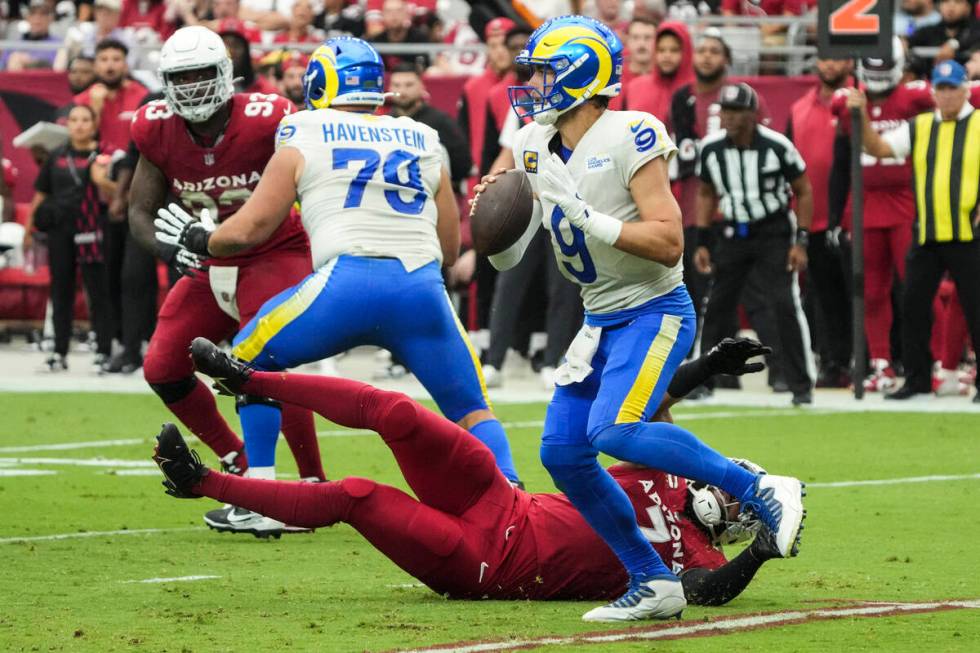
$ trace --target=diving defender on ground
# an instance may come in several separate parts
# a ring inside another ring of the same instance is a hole
[[[154,457],[168,479],[164,484],[169,495],[188,498],[207,496],[244,506],[287,522],[313,528],[347,522],[397,565],[439,593],[462,599],[611,599],[622,593],[629,582],[622,564],[562,494],[530,494],[511,486],[495,465],[491,452],[468,432],[404,396],[347,379],[254,371],[227,356],[205,339],[196,340],[191,349],[198,370],[219,379],[232,392],[255,392],[306,406],[341,426],[376,430],[389,447],[417,499],[396,488],[364,478],[347,478],[318,485],[242,478],[207,470],[187,447],[174,425],[164,425]],[[720,490],[637,465],[619,464],[609,470],[632,503],[631,509],[642,533],[681,576],[688,599],[702,605],[722,605],[744,590],[764,561],[780,556],[770,532],[745,515],[738,516],[738,503]],[[767,350],[756,342],[726,340],[704,357],[679,369],[658,415],[669,419],[669,405],[716,372],[743,373],[761,367],[744,361]],[[728,563],[716,545],[746,539],[759,530],[753,544]],[[761,471],[755,464],[738,461],[752,471]],[[788,555],[795,555],[799,543],[796,539]]]
[[[302,203],[302,221],[312,243],[314,274],[268,301],[234,339],[234,355],[256,369],[279,370],[326,358],[360,345],[374,345],[387,349],[414,373],[448,418],[474,433],[494,454],[501,470],[512,482],[519,482],[503,427],[491,411],[478,359],[451,305],[442,279],[441,264],[451,264],[459,254],[459,215],[437,132],[410,118],[373,115],[384,102],[384,68],[380,57],[370,45],[354,37],[328,39],[312,56],[305,75],[308,111],[284,117],[276,138],[276,150],[255,191],[237,213],[212,232],[177,206],[160,212],[157,237],[202,256],[231,257],[267,241],[284,223],[296,198]],[[278,429],[245,433],[248,444],[273,456]]]
[[[596,460],[600,451],[622,460],[717,486],[734,497],[772,531],[781,554],[788,556],[803,519],[800,481],[794,478],[754,474],[710,449],[689,432],[670,423],[650,423],[678,366],[689,352],[695,333],[695,312],[682,280],[683,235],[680,211],[668,184],[668,162],[677,151],[660,120],[644,112],[608,110],[608,101],[619,93],[623,46],[614,33],[596,20],[568,15],[548,21],[534,32],[516,62],[533,70],[528,86],[510,87],[511,101],[517,114],[534,118],[515,136],[514,160],[524,170],[539,201],[525,235],[512,248],[489,258],[498,270],[514,266],[542,222],[551,235],[562,274],[580,285],[586,312],[585,325],[567,352],[565,365],[557,371],[557,388],[547,411],[540,458],[558,487],[614,551],[631,577],[628,591],[616,601],[583,615],[586,620],[606,621],[677,617],[686,605],[682,584],[639,530],[627,493]]]
[[[130,225],[140,243],[179,265],[187,272],[168,293],[144,361],[144,377],[168,408],[196,435],[215,451],[227,469],[257,475],[269,475],[273,459],[244,445],[218,412],[212,392],[194,376],[186,351],[193,337],[203,336],[216,341],[231,337],[256,314],[265,301],[309,274],[311,266],[308,240],[297,217],[284,221],[265,244],[233,258],[209,261],[172,248],[160,251],[154,235],[153,219],[168,197],[193,210],[205,210],[218,222],[233,214],[251,195],[273,151],[274,134],[280,120],[295,109],[289,101],[276,95],[233,93],[232,64],[220,36],[196,25],[178,30],[164,43],[159,60],[165,100],[147,103],[135,115],[130,133],[141,154],[131,186]],[[296,459],[301,477],[324,478],[311,412],[284,405],[281,425]],[[285,525],[227,507],[206,516],[207,524],[220,530],[279,533]],[[258,427],[280,429],[279,407],[262,398],[244,395],[237,402],[245,436]]]

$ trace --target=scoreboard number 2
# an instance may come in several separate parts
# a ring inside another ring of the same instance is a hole
[[[870,34],[877,35],[880,30],[880,16],[868,13],[873,10],[878,3],[878,0],[849,0],[840,7],[831,13],[829,19],[829,29],[832,34],[866,35]]]

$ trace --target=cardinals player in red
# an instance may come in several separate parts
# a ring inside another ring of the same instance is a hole
[[[250,196],[274,150],[274,136],[281,118],[295,109],[289,101],[275,94],[234,94],[231,62],[220,36],[201,26],[179,29],[162,47],[160,58],[165,100],[148,103],[134,117],[131,134],[140,154],[131,187],[130,223],[135,236],[146,247],[156,250],[153,220],[168,197],[195,213],[205,211],[218,222],[237,211]],[[270,297],[302,280],[312,269],[308,240],[296,214],[287,219],[267,242],[240,255],[208,263],[185,253],[160,252],[186,273],[170,291],[164,303],[144,361],[144,377],[168,408],[197,436],[216,452],[226,469],[255,476],[274,477],[272,461],[248,460],[242,443],[217,410],[211,391],[195,377],[186,349],[194,337],[205,336],[217,342],[234,335]],[[301,477],[324,479],[311,412],[285,404],[280,424],[296,459]],[[284,524],[228,506],[204,517],[209,526],[221,530],[250,532],[257,535],[279,534]],[[279,427],[278,406],[266,398],[241,396],[237,405],[243,428],[268,428],[270,419]]]
[[[174,425],[164,425],[154,457],[166,477],[167,494],[180,498],[207,496],[245,506],[288,522],[315,527],[347,522],[393,562],[438,593],[461,599],[611,599],[623,594],[629,579],[619,560],[562,493],[532,494],[513,487],[497,469],[492,452],[465,430],[398,393],[384,391],[353,380],[319,376],[257,372],[230,358],[205,339],[196,339],[190,351],[198,370],[221,380],[220,384],[231,391],[257,393],[303,404],[339,425],[376,430],[391,450],[417,499],[398,489],[362,477],[317,484],[261,481],[211,471],[189,450]],[[609,470],[631,499],[641,530],[682,580],[688,602],[719,606],[740,594],[764,561],[780,556],[768,532],[739,511],[739,505],[717,488],[693,485],[684,479],[637,465],[619,464]],[[768,350],[755,341],[726,339],[704,357],[678,368],[656,419],[669,419],[669,406],[713,373],[743,373],[762,366],[745,361]],[[729,563],[717,546],[750,537],[759,533],[749,547]],[[756,473],[763,470],[753,464],[736,460]],[[798,539],[790,555],[798,553]]]
[[[892,289],[894,275],[904,279],[906,255],[911,244],[915,207],[911,179],[911,163],[905,159],[877,159],[864,153],[861,160],[864,172],[864,233],[863,250],[865,273],[865,330],[871,361],[871,371],[864,383],[866,392],[885,392],[895,387],[896,379],[891,365]],[[935,106],[932,93],[927,83],[919,81],[900,84],[905,65],[904,50],[900,40],[895,37],[892,58],[885,60],[864,58],[858,62],[857,75],[868,96],[868,107],[872,128],[882,133]],[[831,188],[831,206],[842,207],[846,201],[850,160],[849,142],[851,121],[846,105],[848,89],[840,89],[834,97],[832,109],[838,123]],[[848,212],[842,227],[850,229]]]

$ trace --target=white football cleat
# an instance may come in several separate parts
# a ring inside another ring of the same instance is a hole
[[[204,520],[208,527],[219,532],[249,533],[257,537],[274,537],[278,539],[284,533],[310,532],[311,529],[286,525],[284,523],[243,508],[226,504],[222,508],[210,511],[204,516]]]
[[[482,372],[486,388],[500,388],[503,384],[503,376],[502,372],[492,365],[484,365],[482,368]]]
[[[803,508],[802,498],[805,494],[804,485],[800,480],[792,477],[763,474],[757,478],[754,498],[743,502],[744,509],[752,511],[773,534],[778,552],[783,557],[792,557],[794,548],[806,514]]]
[[[687,603],[680,578],[657,577],[631,586],[627,593],[612,603],[591,610],[581,617],[584,621],[595,622],[613,622],[658,619],[680,618]]]

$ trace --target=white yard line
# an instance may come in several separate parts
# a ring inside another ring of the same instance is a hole
[[[134,580],[120,581],[121,583],[126,584],[138,583],[145,584],[165,583],[176,582],[189,582],[205,580],[209,580],[221,578],[221,576],[215,575],[188,575],[188,576],[165,578],[153,578],[138,580]]]
[[[143,535],[174,532],[203,531],[205,527],[179,527],[175,528],[161,528],[133,529],[106,531],[91,531],[35,536],[24,536],[0,538],[0,544],[66,540],[73,539],[99,537],[111,537],[129,535]]]
[[[131,460],[96,458],[83,459],[65,458],[28,457],[24,458],[0,458],[0,462],[16,464],[80,466],[109,467],[136,468],[155,468],[155,463],[150,460]]]
[[[980,609],[980,600],[967,600],[924,603],[900,603],[872,604],[858,607],[788,611],[757,615],[716,619],[710,621],[673,626],[666,624],[643,628],[572,636],[535,638],[531,639],[451,644],[411,650],[403,653],[478,653],[503,651],[551,645],[605,644],[622,641],[655,640],[670,640],[704,636],[722,635],[764,627],[788,626],[817,620],[838,619],[857,617],[882,617],[954,609]]]
[[[948,481],[969,480],[980,479],[980,473],[973,474],[953,475],[935,475],[899,478],[849,481],[825,482],[807,482],[807,488],[828,488],[870,486],[897,485],[934,482]]]
[[[7,477],[41,476],[57,475],[58,471],[44,470],[22,469],[16,469],[0,468],[0,478]]]

